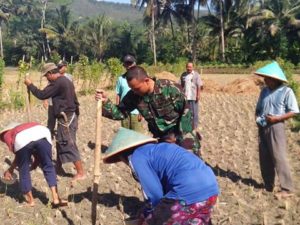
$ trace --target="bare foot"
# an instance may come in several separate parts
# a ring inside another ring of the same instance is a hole
[[[52,210],[53,209],[61,207],[68,206],[68,201],[66,200],[61,199],[57,200],[51,203]]]
[[[72,181],[75,181],[82,180],[86,179],[86,175],[84,174],[77,174],[73,177]]]
[[[26,195],[23,195],[25,199],[25,202],[26,206],[30,207],[34,207],[35,206],[35,202],[34,202],[33,198],[32,198],[29,196],[25,194]]]
[[[86,179],[86,175],[84,174],[76,174],[71,181],[71,187],[73,187],[76,182],[79,181]]]
[[[288,198],[294,196],[294,195],[295,194],[290,191],[281,190],[280,192],[279,190],[279,192],[275,194],[275,196],[278,200]]]

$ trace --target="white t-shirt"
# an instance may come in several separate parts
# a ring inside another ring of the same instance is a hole
[[[18,133],[15,138],[14,148],[14,152],[16,152],[21,149],[28,144],[33,141],[36,141],[41,139],[46,138],[49,143],[52,144],[50,131],[49,130],[48,128],[41,125],[38,125],[24,130]]]
[[[197,94],[198,90],[203,84],[199,74],[197,72],[193,71],[192,72],[186,75],[184,79],[185,84],[184,89],[187,100],[193,100],[195,101],[197,97]]]

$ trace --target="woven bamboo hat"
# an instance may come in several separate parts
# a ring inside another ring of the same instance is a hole
[[[103,159],[104,163],[115,163],[120,161],[119,157],[118,157],[120,153],[127,151],[135,147],[137,147],[144,144],[153,142],[157,142],[157,139],[150,137],[132,130],[131,130],[121,127],[113,139],[111,144],[104,154]]]
[[[3,128],[0,132],[0,136],[5,132],[14,128],[15,128],[15,127],[20,125],[20,123],[16,122],[10,122],[8,125]]]
[[[265,66],[257,70],[254,74],[261,76],[272,78],[283,82],[288,82],[286,77],[283,71],[279,65],[276,61],[271,62],[273,63],[268,64]]]

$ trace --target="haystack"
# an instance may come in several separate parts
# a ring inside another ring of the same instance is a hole
[[[237,79],[230,83],[224,86],[221,90],[222,91],[227,93],[236,94],[259,94],[260,90],[264,83],[262,78],[255,76],[248,77],[250,78]]]
[[[155,76],[156,78],[161,79],[166,79],[171,80],[177,82],[179,81],[179,78],[178,78],[173,74],[169,72],[165,71],[158,73],[155,74]]]

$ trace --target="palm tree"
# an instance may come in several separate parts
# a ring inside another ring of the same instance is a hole
[[[300,2],[297,0],[281,0],[279,1],[265,0],[264,4],[260,4],[256,5],[255,11],[250,15],[247,23],[249,29],[247,39],[247,44],[253,46],[252,51],[260,51],[266,58],[270,57],[274,58],[280,56],[284,58],[289,54],[288,46],[290,38],[294,41],[292,37],[298,36],[298,41],[300,37],[299,34],[299,28],[300,21],[299,17],[300,13]],[[251,52],[254,54],[256,52]]]
[[[99,16],[95,19],[88,22],[83,31],[85,41],[92,52],[94,57],[98,59],[100,61],[102,61],[106,48],[107,48],[110,31],[108,28],[111,24],[111,20],[106,17],[104,15],[100,16]]]
[[[45,34],[47,40],[52,41],[53,44],[65,59],[65,56],[72,48],[75,44],[76,40],[75,39],[74,31],[78,30],[77,29],[78,23],[76,22],[72,22],[71,24],[71,13],[67,6],[66,5],[62,5],[57,9],[55,10],[55,14],[51,16],[48,18],[49,22],[50,23],[45,24],[44,28],[39,29],[40,33]]]
[[[158,64],[157,63],[156,38],[156,29],[159,24],[159,20],[162,14],[163,16],[164,14],[164,19],[168,17],[171,21],[170,13],[172,12],[171,7],[172,1],[170,0],[163,1],[157,0],[138,0],[132,3],[136,5],[134,6],[139,6],[140,9],[146,6],[144,17],[144,22],[151,27],[149,31],[150,41],[153,54],[154,65]]]
[[[225,60],[225,55],[226,51],[227,39],[231,37],[238,38],[242,38],[246,27],[248,12],[248,7],[249,1],[247,0],[234,1],[228,0],[216,0],[211,2],[211,7],[215,12],[203,17],[201,20],[211,28],[210,33],[211,37],[219,37],[218,41],[220,46],[221,52],[221,57],[224,62]]]

